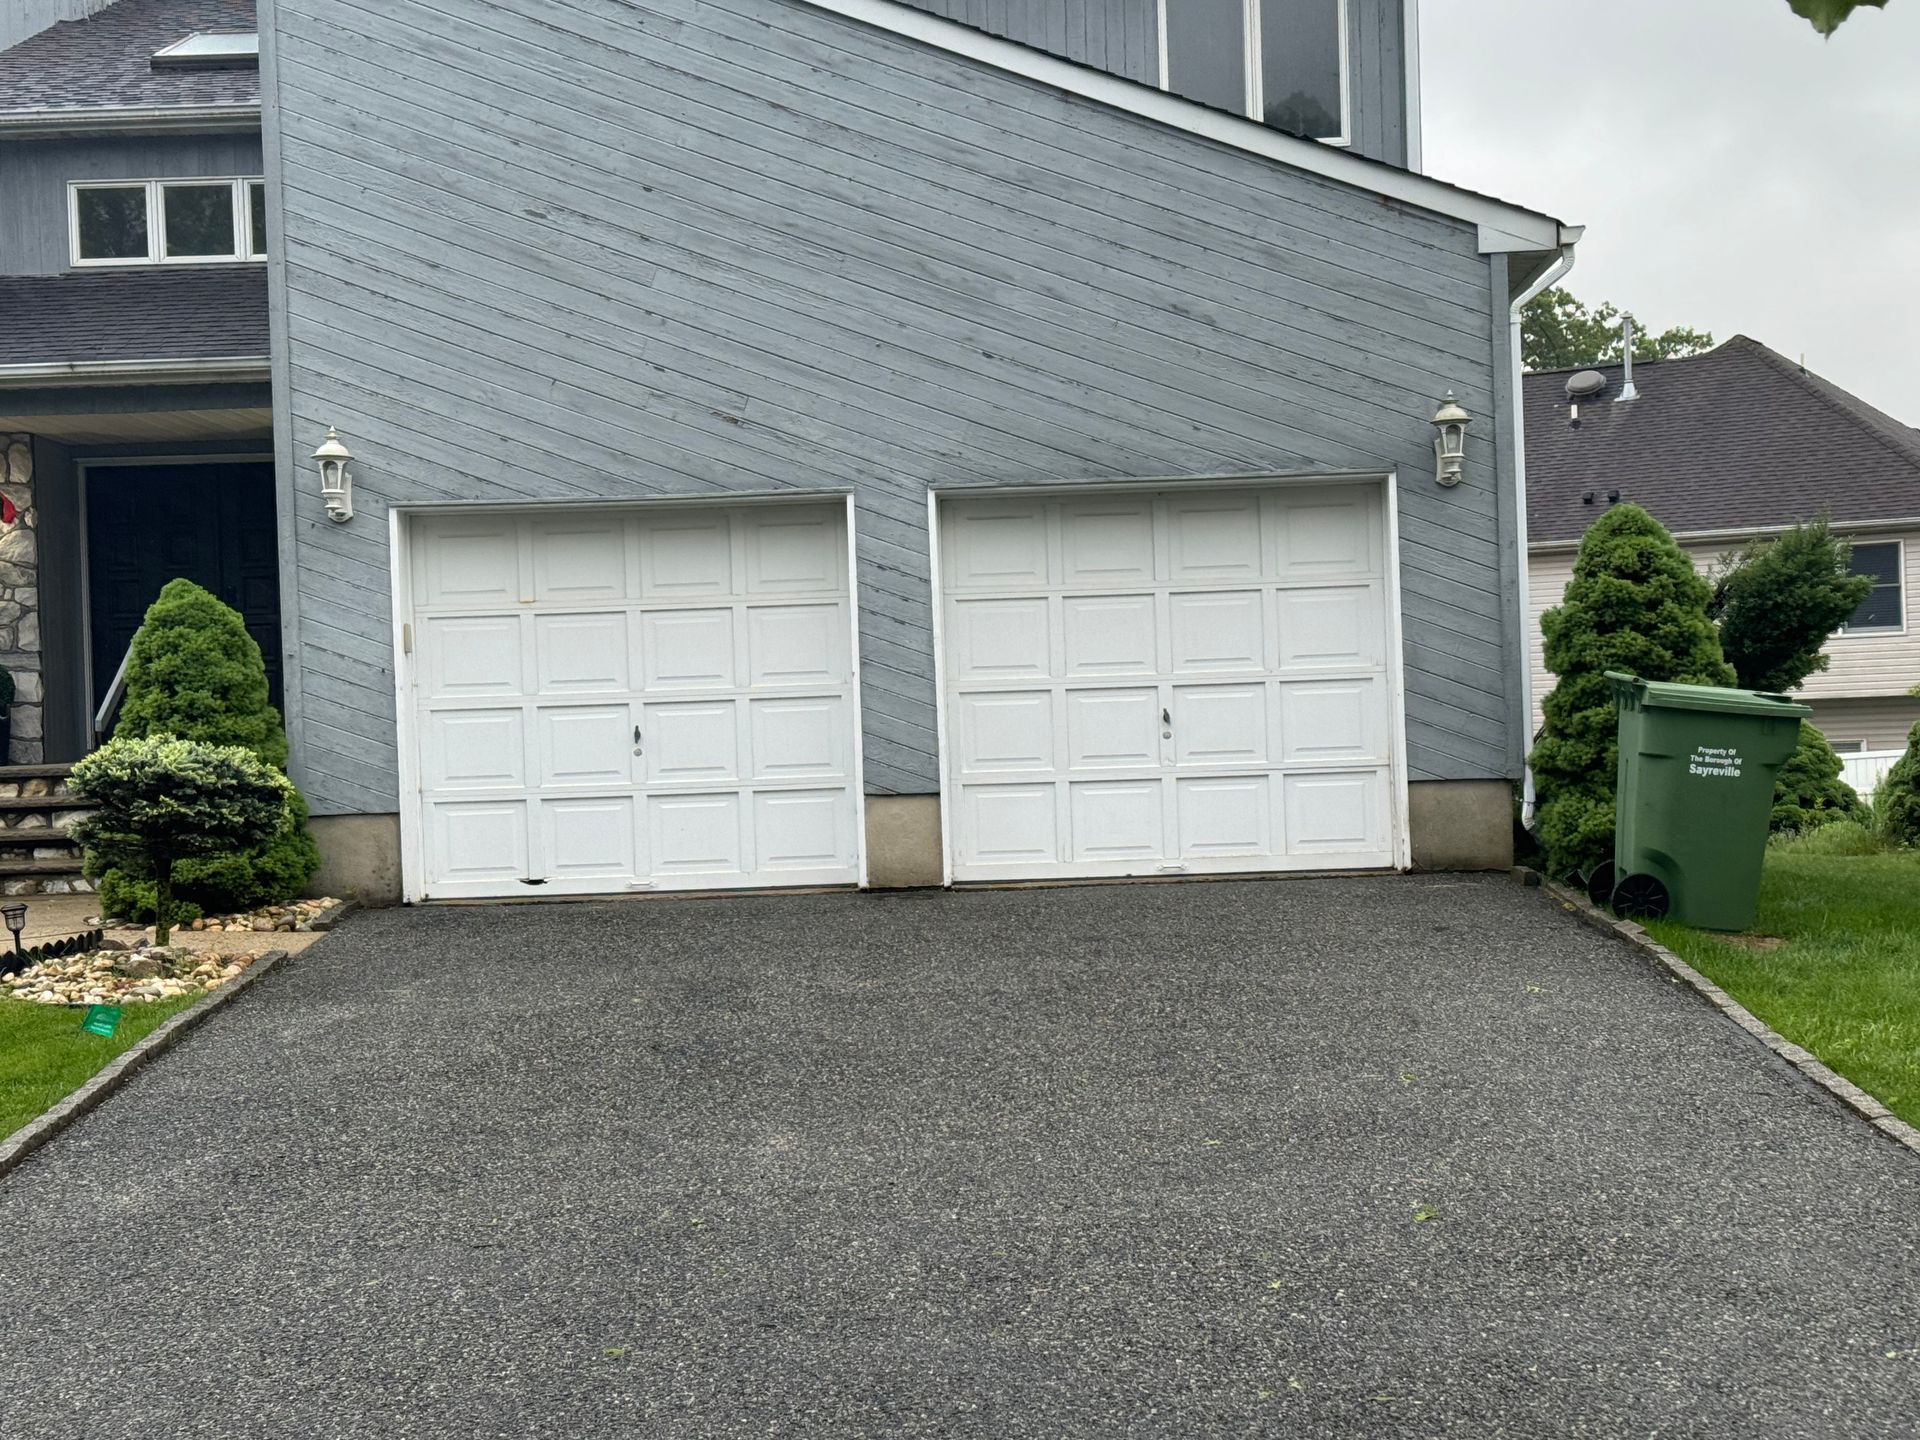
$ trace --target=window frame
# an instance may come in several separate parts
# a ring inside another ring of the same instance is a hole
[[[1265,125],[1263,44],[1264,32],[1264,13],[1268,0],[1241,0],[1244,26],[1243,45],[1244,93],[1248,102],[1240,114],[1265,128],[1276,128]],[[1340,135],[1325,137],[1298,137],[1336,148],[1350,148],[1353,143],[1352,73],[1349,0],[1332,0],[1337,9]],[[1157,0],[1158,88],[1165,93],[1176,94],[1169,85],[1168,0]]]
[[[1865,638],[1906,636],[1910,630],[1910,615],[1906,541],[1904,537],[1850,539],[1851,548],[1857,549],[1863,546],[1892,546],[1895,551],[1894,582],[1889,586],[1876,585],[1874,589],[1891,588],[1897,591],[1900,604],[1900,623],[1896,625],[1876,625],[1858,626],[1849,621],[1842,626],[1839,633],[1843,636]]]
[[[242,176],[179,176],[139,179],[77,180],[67,182],[70,267],[77,269],[265,263],[269,253],[253,248],[251,226],[251,186],[265,184],[263,175]],[[170,186],[229,187],[234,228],[234,249],[228,254],[202,256],[168,256],[165,252],[165,190]],[[87,258],[82,256],[78,208],[80,191],[98,189],[145,190],[148,248],[145,257],[115,258]]]

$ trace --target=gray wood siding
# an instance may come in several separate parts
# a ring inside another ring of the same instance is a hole
[[[301,777],[319,813],[396,810],[387,508],[395,504],[851,489],[856,493],[867,788],[921,794],[938,787],[926,508],[929,485],[1400,469],[1412,772],[1423,779],[1516,774],[1511,645],[1490,423],[1474,432],[1467,483],[1451,492],[1433,486],[1429,415],[1448,388],[1476,415],[1492,415],[1496,295],[1472,228],[1296,172],[794,3],[582,0],[271,0],[277,28],[267,65],[286,255],[275,269],[276,355],[288,576],[289,707]],[[357,455],[354,522],[325,522],[307,456],[331,424]]]
[[[5,50],[62,21],[84,18],[105,7],[111,0],[0,0],[0,50]]]
[[[261,138],[257,133],[0,141],[0,273],[15,275],[52,274],[71,269],[66,187],[73,181],[248,176],[263,174]]]
[[[907,5],[1142,83],[1159,86],[1159,0],[902,0]],[[1347,0],[1353,150],[1398,165],[1406,164],[1404,17],[1401,0]]]

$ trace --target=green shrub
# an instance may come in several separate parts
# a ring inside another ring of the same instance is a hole
[[[185,860],[251,849],[267,840],[285,820],[293,787],[282,774],[242,746],[215,746],[165,736],[137,739],[116,739],[74,765],[70,786],[97,807],[74,826],[75,837],[116,871],[149,880],[155,885],[157,940],[165,945],[174,919],[172,893],[175,868]]]
[[[1867,824],[1851,819],[1839,819],[1804,831],[1783,831],[1775,833],[1768,842],[1769,850],[1816,856],[1855,857],[1882,854],[1888,847]]]
[[[1906,751],[1877,788],[1874,799],[1875,828],[1883,840],[1891,844],[1909,847],[1920,846],[1920,724],[1916,724],[1910,732]]]
[[[1825,519],[1798,526],[1776,537],[1751,541],[1735,555],[1715,585],[1710,613],[1718,622],[1722,649],[1742,688],[1786,693],[1829,666],[1823,647],[1835,631],[1846,622],[1873,586],[1870,578],[1850,573],[1851,542],[1833,535]]]
[[[1543,616],[1546,666],[1559,680],[1543,703],[1544,725],[1530,759],[1535,781],[1537,829],[1551,873],[1561,876],[1583,873],[1612,855],[1617,761],[1617,721],[1604,676],[1611,669],[1648,679],[1728,687],[1734,681],[1706,612],[1711,592],[1663,526],[1639,506],[1619,505],[1610,510],[1586,532],[1563,603]]]
[[[1776,832],[1808,831],[1840,821],[1852,821],[1864,825],[1871,817],[1856,791],[1841,778],[1845,764],[1818,729],[1803,720],[1796,749],[1779,772],[1769,828]]]
[[[125,699],[115,733],[116,739],[169,735],[215,746],[241,745],[266,764],[284,772],[289,750],[278,712],[271,706],[264,662],[240,615],[201,587],[181,578],[166,584],[133,641]],[[172,877],[177,902],[207,914],[242,911],[285,902],[303,890],[319,867],[319,855],[307,827],[308,811],[304,800],[292,786],[284,821],[264,840],[181,861]],[[154,918],[157,895],[150,876],[124,872],[89,854],[86,872],[96,878],[104,912],[143,922]]]

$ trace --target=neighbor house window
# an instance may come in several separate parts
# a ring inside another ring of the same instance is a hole
[[[74,183],[69,189],[73,264],[83,266],[232,262],[266,259],[264,181],[248,178],[224,178]]]
[[[1874,586],[1846,624],[1848,632],[1904,629],[1904,610],[1902,589],[1903,545],[1896,541],[1852,545],[1851,570],[1853,574],[1871,577]]]
[[[1198,101],[1240,113],[1287,132],[1336,143],[1347,141],[1346,0],[1160,0],[1163,88]]]

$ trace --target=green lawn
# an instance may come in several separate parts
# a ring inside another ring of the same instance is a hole
[[[1872,1094],[1909,1123],[1920,1124],[1920,850],[1858,856],[1814,854],[1794,847],[1769,849],[1754,935],[1781,937],[1788,943],[1768,951],[1665,921],[1647,926],[1654,936],[1734,996],[1763,1021]]]
[[[201,998],[196,995],[154,1004],[126,1006],[116,1033],[110,1040],[81,1030],[84,1009],[0,999],[0,1138],[4,1138],[79,1087],[95,1073],[166,1020]]]

